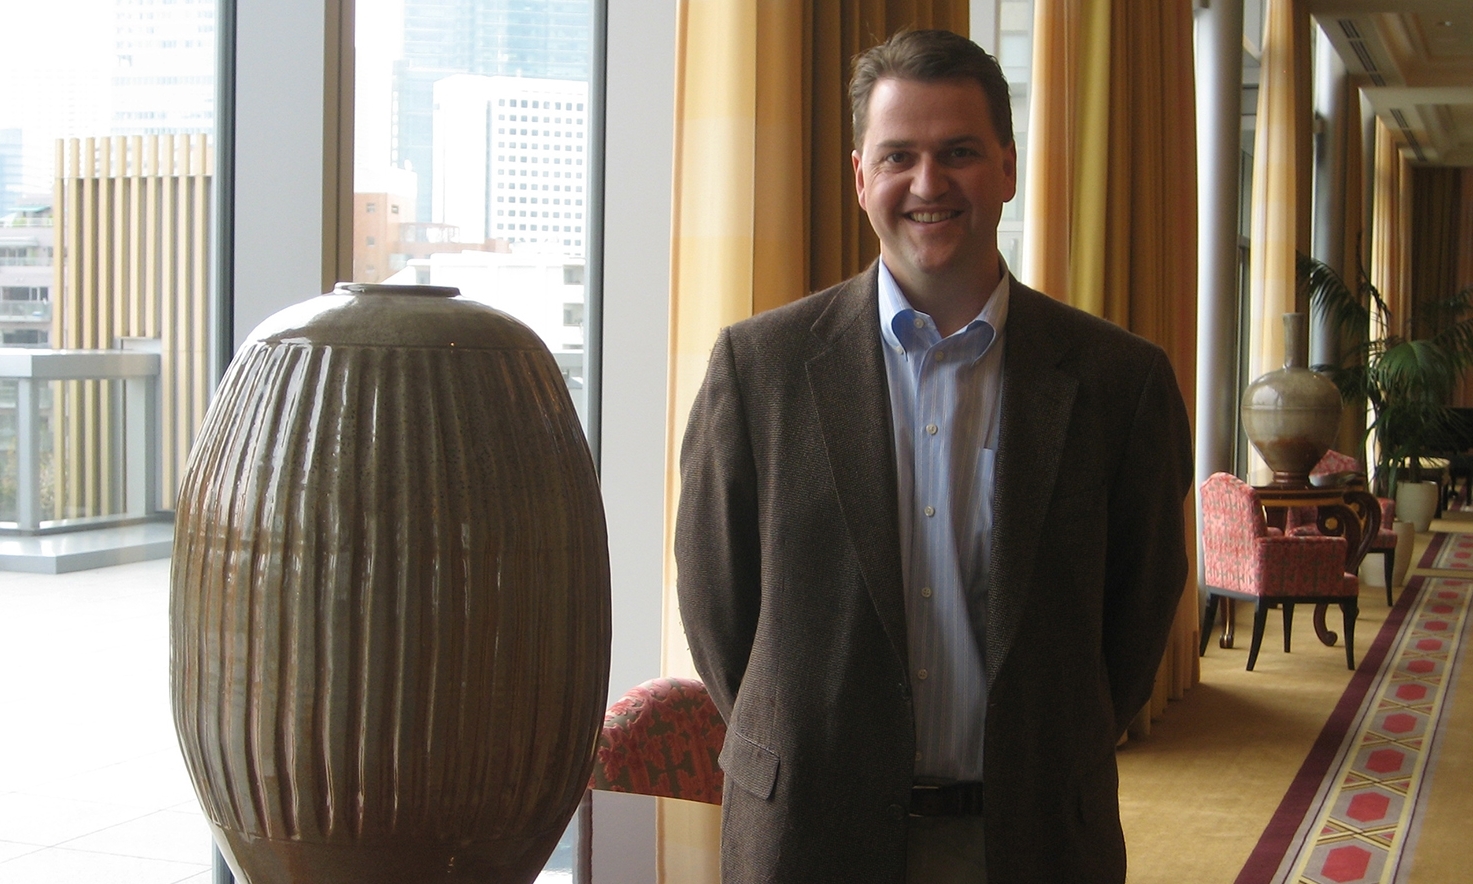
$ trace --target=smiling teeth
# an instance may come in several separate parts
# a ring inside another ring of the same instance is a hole
[[[932,223],[942,221],[954,217],[958,213],[952,212],[911,212],[908,216],[916,221],[923,223]]]

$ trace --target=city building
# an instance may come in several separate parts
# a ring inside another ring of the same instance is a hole
[[[115,59],[111,82],[111,135],[154,135],[204,132],[213,128],[216,74],[216,0],[115,0]]]
[[[391,152],[393,164],[419,172],[418,221],[433,220],[434,88],[437,81],[456,73],[588,82],[590,73],[593,8],[591,0],[543,0],[535,5],[514,0],[404,0],[403,57],[394,65]]]
[[[21,197],[23,186],[23,153],[22,130],[18,128],[0,128],[0,220],[8,216]]]
[[[0,217],[0,346],[44,347],[48,345],[52,314],[50,291],[53,280],[54,231],[51,205],[31,207],[21,207]]]
[[[404,266],[403,252],[398,248],[401,226],[414,218],[416,183],[414,173],[404,169],[389,167],[372,168],[360,165],[355,168],[355,181],[353,231],[353,281],[358,282],[378,283]]]
[[[493,237],[567,255],[583,255],[586,206],[587,83],[574,81],[458,74],[435,83],[433,221],[458,226],[462,241],[477,242]]]

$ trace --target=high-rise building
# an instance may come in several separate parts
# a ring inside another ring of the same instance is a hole
[[[217,0],[115,0],[115,61],[111,82],[112,106],[111,135],[156,135],[206,132],[213,129],[217,54],[215,34]]]
[[[543,0],[534,4],[521,0],[404,0],[403,58],[395,64],[391,146],[393,164],[414,170],[419,176],[418,211],[420,221],[431,221],[438,215],[434,198],[434,83],[452,74],[474,74],[491,77],[517,77],[588,82],[591,65],[593,0]]]
[[[23,188],[23,169],[22,130],[18,128],[0,128],[0,219],[4,219],[18,204]]]
[[[536,250],[579,256],[584,253],[586,182],[587,82],[576,81],[460,74],[444,78],[435,84],[433,127],[433,221],[458,227],[463,243],[502,238],[519,251]]]

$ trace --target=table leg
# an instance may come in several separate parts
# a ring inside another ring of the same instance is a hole
[[[1325,646],[1333,646],[1338,639],[1338,634],[1328,629],[1326,621],[1328,603],[1316,603],[1313,616],[1314,628],[1318,638]]]
[[[1223,624],[1222,634],[1219,640],[1219,647],[1226,649],[1233,648],[1235,624],[1234,620],[1235,610],[1235,599],[1220,596],[1219,600],[1221,607],[1220,612],[1222,616]]]

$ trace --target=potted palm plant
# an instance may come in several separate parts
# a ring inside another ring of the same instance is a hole
[[[1376,435],[1376,454],[1366,462],[1376,464],[1373,480],[1377,493],[1398,498],[1398,513],[1425,532],[1438,498],[1435,481],[1418,489],[1404,487],[1422,481],[1423,456],[1446,452],[1457,422],[1448,402],[1458,381],[1473,362],[1473,285],[1444,299],[1419,305],[1411,321],[1398,325],[1383,297],[1361,269],[1357,272],[1354,289],[1332,268],[1318,260],[1300,255],[1298,262],[1299,285],[1315,311],[1351,345],[1343,352],[1339,365],[1315,365],[1335,382],[1347,407],[1363,408],[1369,403],[1372,419],[1366,435]],[[1414,503],[1409,499],[1404,510],[1401,497],[1421,494],[1429,504],[1425,519],[1413,518]],[[1377,318],[1380,336],[1372,336],[1372,318]],[[1412,329],[1424,334],[1415,338]]]

